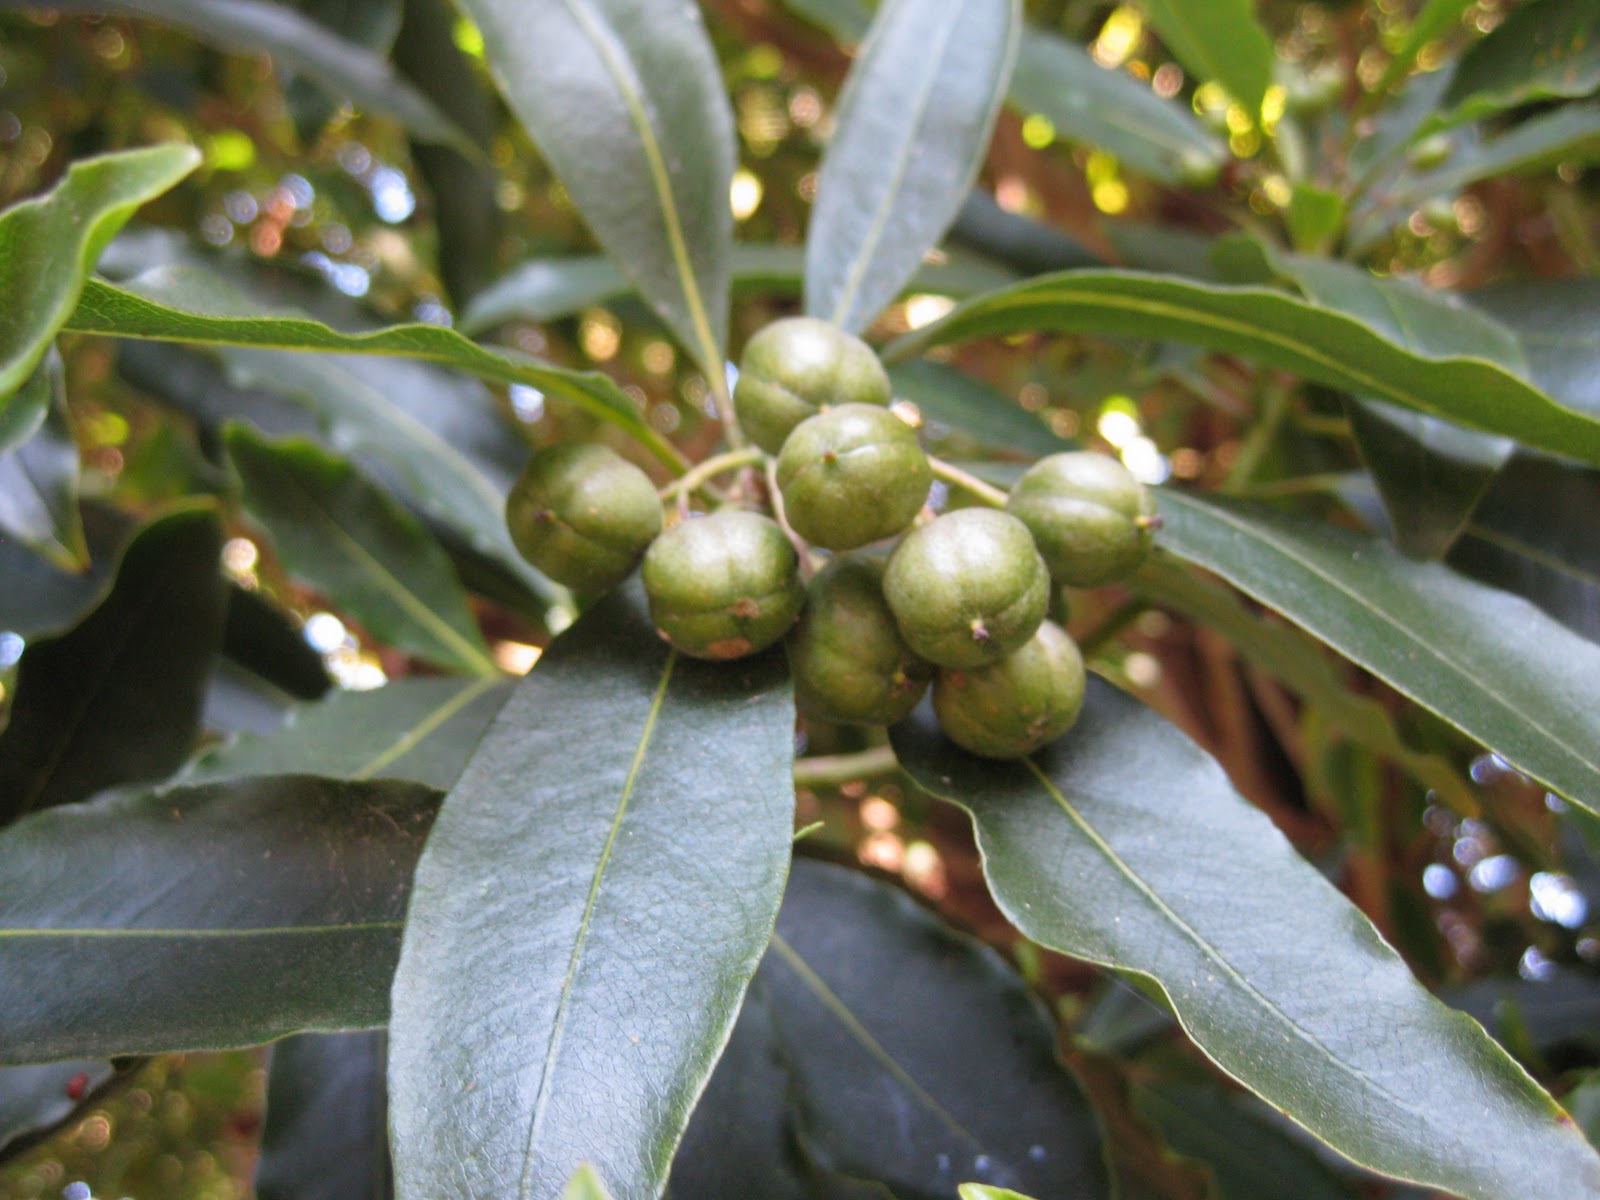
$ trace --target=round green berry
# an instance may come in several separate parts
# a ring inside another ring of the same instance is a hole
[[[906,646],[882,593],[883,562],[843,556],[832,559],[808,584],[805,610],[786,640],[798,708],[807,716],[839,724],[888,725],[900,720],[912,710],[925,692],[934,669]]]
[[[769,454],[778,455],[786,438],[799,423],[827,407],[851,402],[887,406],[893,396],[889,379],[874,351],[863,341],[826,321],[808,317],[792,317],[773,322],[754,335],[745,346],[733,395],[738,422],[752,442]]]
[[[1157,521],[1152,493],[1116,459],[1092,452],[1064,452],[1040,460],[1021,477],[1010,494],[1006,509],[1029,528],[1055,582],[1076,587],[1095,587],[1126,577],[1139,566],[1152,547]]]
[[[655,488],[643,471],[602,445],[572,441],[538,452],[510,489],[505,509],[509,533],[518,551],[535,567],[560,584],[583,591],[605,591],[614,586],[632,570],[662,527],[661,503]]]
[[[795,550],[781,528],[767,517],[732,509],[682,522],[656,539],[645,556],[642,574],[653,622],[662,638],[686,654],[704,659],[733,659],[754,653],[778,641],[793,624],[805,599]]]
[[[886,408],[846,403],[803,421],[787,438],[777,464],[777,478],[789,524],[809,542],[831,550],[848,550],[902,532],[924,505],[934,476],[913,430]]]
[[[1049,600],[1049,575],[1024,524],[1002,511],[973,508],[949,513],[908,534],[893,553],[885,573],[884,594],[903,636],[914,651],[942,667],[974,667],[1000,659],[1028,641],[1044,618]]]
[[[1052,622],[1045,621],[1026,645],[1000,661],[975,669],[941,669],[933,687],[933,705],[941,727],[953,741],[974,754],[995,758],[1019,758],[1062,736],[1075,722],[1083,704],[1086,680],[1082,657],[1073,639]]]

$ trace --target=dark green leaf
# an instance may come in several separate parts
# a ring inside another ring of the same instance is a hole
[[[720,381],[729,302],[729,261],[733,222],[728,196],[736,158],[735,131],[722,76],[697,6],[646,0],[577,0],[529,5],[518,0],[465,0],[462,6],[482,30],[487,56],[507,100],[561,180],[603,246],[683,342],[708,377]]]
[[[1353,318],[1277,292],[1259,288],[1222,286],[1129,271],[1078,271],[1046,276],[965,302],[946,317],[898,339],[885,354],[895,361],[934,346],[977,336],[1044,329],[1174,339],[1251,357],[1351,392],[1395,403],[1492,433],[1504,434],[1557,454],[1600,463],[1600,420],[1558,404],[1496,363],[1456,353],[1438,357],[1409,350]]]
[[[1141,0],[1151,25],[1174,55],[1197,79],[1218,81],[1243,106],[1253,119],[1259,119],[1266,92],[1272,82],[1274,58],[1271,40],[1254,16],[1252,0],[1213,0],[1200,6],[1183,0]]]
[[[1043,30],[1030,28],[1025,31],[1011,85],[1009,101],[1017,110],[1046,116],[1062,138],[1107,151],[1130,168],[1168,185],[1185,185],[1214,174],[1226,157],[1225,147],[1186,108],[1158,96],[1149,85],[1120,70],[1102,68],[1081,46]]]
[[[187,145],[164,145],[78,161],[48,194],[15,205],[0,214],[0,320],[0,418],[5,414],[9,398],[29,377],[76,304],[86,276],[108,242],[138,207],[170,189],[200,163],[199,153]]]
[[[229,457],[242,479],[245,507],[267,530],[290,572],[310,582],[369,629],[381,642],[443,666],[492,677],[498,673],[447,556],[421,524],[361,476],[344,460],[300,439],[275,442],[254,434],[247,426],[233,425],[226,436]]]
[[[689,661],[666,648],[650,626],[636,587],[604,599],[556,643],[508,701],[450,794],[419,871],[394,993],[390,1081],[399,1196],[435,1200],[498,1193],[511,1179],[524,1197],[555,1198],[579,1162],[590,1161],[625,1196],[655,1195],[665,1182],[672,1153],[731,1027],[776,915],[792,839],[792,700],[778,652],[730,664]],[[707,813],[714,814],[715,838],[706,838]]]
[[[1600,1147],[1600,1071],[1590,1070],[1579,1084],[1563,1097],[1563,1103],[1592,1143]]]
[[[109,1063],[90,1060],[0,1068],[0,1152],[18,1138],[60,1122],[71,1114],[79,1099],[115,1074]]]
[[[88,566],[88,551],[77,506],[78,452],[66,406],[64,372],[59,355],[50,350],[16,397],[16,405],[26,410],[36,407],[43,396],[44,414],[43,425],[17,447],[0,453],[0,529],[22,540],[63,568],[79,572]]]
[[[289,5],[353,47],[363,49],[380,57],[387,56],[394,42],[400,21],[400,0],[289,0]],[[287,70],[280,70],[280,76],[287,76],[285,99],[303,145],[313,145],[335,113],[343,97],[341,93],[332,94],[310,78]]]
[[[912,400],[927,418],[955,427],[989,445],[1021,449],[1039,457],[1070,448],[1072,444],[1054,434],[1040,417],[1021,408],[1017,403],[951,366],[924,360],[899,363],[889,372],[896,395]]]
[[[281,1041],[272,1048],[265,1116],[254,1186],[258,1200],[390,1200],[392,1187],[388,1148],[385,1038],[381,1031],[334,1034],[303,1034]]]
[[[786,7],[827,31],[837,40],[846,44],[857,44],[866,34],[871,22],[872,10],[860,0],[782,0]]]
[[[505,700],[511,685],[485,677],[468,679],[402,679],[370,692],[334,692],[324,701],[290,708],[280,728],[267,735],[241,734],[231,742],[210,750],[183,773],[182,782],[194,783],[297,770],[340,779],[395,778],[412,780],[443,789],[453,786],[478,741]]]
[[[1536,384],[1549,395],[1568,407],[1600,417],[1600,290],[1600,279],[1571,278],[1501,283],[1463,294],[1468,301],[1488,313],[1516,336]]]
[[[322,658],[305,640],[298,619],[258,591],[234,585],[229,588],[228,613],[224,632],[223,651],[231,659],[291,696],[303,700],[314,700],[326,693],[331,685]]]
[[[16,1064],[58,1058],[249,1046],[305,1030],[360,1029],[384,1023],[410,876],[436,808],[438,792],[396,781],[349,783],[289,776],[120,796],[34,814],[0,834],[0,1061]]]
[[[1473,5],[1474,0],[1428,0],[1407,30],[1405,37],[1393,54],[1373,92],[1378,95],[1384,94],[1408,73],[1422,51],[1430,42],[1446,34]]]
[[[1239,798],[1216,763],[1165,720],[1097,679],[1072,734],[1029,759],[1007,764],[970,757],[942,737],[927,706],[891,732],[899,760],[919,784],[971,811],[992,892],[1019,930],[1046,946],[1142,976],[1162,989],[1188,1034],[1221,1068],[1344,1155],[1385,1173],[1449,1189],[1474,1200],[1517,1200],[1530,1194],[1585,1195],[1600,1189],[1600,1159],[1562,1120],[1559,1108],[1471,1022],[1436,1002],[1414,979],[1368,921],[1299,857],[1266,816]],[[1294,936],[1262,936],[1289,921]]]
[[[1510,1031],[1526,1035],[1533,1048],[1545,1054],[1563,1047],[1583,1047],[1592,1052],[1600,1049],[1600,980],[1585,970],[1563,969],[1543,980],[1506,980],[1486,979],[1442,991],[1442,999],[1472,1016],[1502,1041],[1510,1043]]]
[[[1600,648],[1571,632],[1522,599],[1472,582],[1440,564],[1413,562],[1380,540],[1238,502],[1169,491],[1162,493],[1163,544],[1176,555],[1216,573],[1508,759],[1521,770],[1592,811],[1600,807],[1600,708],[1591,702],[1600,677]]]
[[[28,638],[64,630],[75,624],[103,598],[109,587],[113,567],[130,535],[122,520],[106,521],[102,510],[87,508],[85,525],[91,560],[89,568],[81,573],[66,572],[16,540],[0,538],[0,578],[6,581],[0,592],[0,629]]]
[[[816,200],[807,234],[805,311],[855,332],[866,327],[915,273],[925,253],[942,239],[965,199],[984,157],[1015,58],[1022,25],[1018,0],[886,0],[851,70],[838,103],[834,131],[819,169]]]
[[[795,1080],[794,1095],[803,1139],[820,1166],[845,1176],[881,1181],[897,1196],[950,1200],[960,1180],[977,1178],[1066,1200],[1097,1200],[1110,1194],[1097,1120],[1077,1084],[1054,1060],[1055,1032],[1020,979],[988,948],[956,935],[904,894],[853,871],[816,864],[797,864],[761,976],[776,1035]]]
[[[151,523],[126,550],[110,593],[78,626],[61,635],[29,641],[20,661],[9,723],[0,734],[0,827],[31,811],[79,801],[105,787],[160,778],[176,768],[194,748],[204,686],[221,639],[228,597],[220,569],[221,529],[210,506],[181,509]]]
[[[1474,120],[1537,99],[1582,97],[1600,89],[1600,9],[1589,0],[1532,0],[1513,9],[1502,23],[1462,55],[1443,101],[1443,120],[1452,123]]]
[[[0,7],[90,11],[115,11],[177,25],[207,41],[241,53],[269,53],[279,66],[292,68],[339,97],[347,97],[361,107],[395,119],[419,139],[455,145],[473,154],[472,141],[423,94],[403,79],[383,56],[335,34],[322,24],[283,5],[262,0],[47,0],[2,0]]]
[[[1055,226],[1003,209],[991,194],[981,188],[975,188],[968,196],[949,232],[950,243],[978,253],[995,262],[1027,275],[1087,266],[1103,265],[1102,258]]]

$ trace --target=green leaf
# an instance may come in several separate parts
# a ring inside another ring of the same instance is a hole
[[[6,7],[46,7],[58,10],[115,11],[176,25],[222,48],[248,54],[269,53],[280,67],[290,68],[317,82],[333,96],[348,98],[358,106],[399,121],[413,136],[426,141],[451,144],[470,154],[477,152],[471,140],[426,97],[398,74],[383,56],[341,37],[322,24],[283,5],[262,0],[49,0],[49,4],[7,0]]]
[[[926,417],[955,427],[986,445],[1022,449],[1038,457],[1072,448],[1076,444],[1056,435],[1040,417],[1021,408],[1015,401],[955,368],[923,359],[896,364],[889,373],[896,396],[912,400]]]
[[[1031,1198],[1013,1190],[974,1183],[962,1183],[958,1189],[960,1200],[1031,1200]]]
[[[0,578],[7,582],[0,590],[0,629],[30,638],[71,628],[102,599],[109,588],[113,568],[129,532],[121,527],[107,529],[104,522],[93,520],[86,523],[91,562],[83,573],[67,572],[14,539],[0,538]]]
[[[226,432],[227,453],[243,483],[243,502],[253,518],[266,528],[290,573],[311,583],[370,630],[379,641],[439,665],[486,676],[499,674],[447,556],[419,521],[367,481],[344,460],[302,439],[275,441],[258,436],[245,425],[231,425]]]
[[[1006,916],[1027,936],[1051,948],[1144,977],[1163,992],[1189,1035],[1219,1067],[1344,1155],[1375,1170],[1483,1200],[1514,1200],[1532,1194],[1585,1195],[1600,1189],[1600,1159],[1563,1121],[1559,1108],[1476,1025],[1432,999],[1362,915],[1291,848],[1267,817],[1237,796],[1217,763],[1163,719],[1099,680],[1093,680],[1082,717],[1070,735],[1031,758],[1008,764],[968,756],[942,737],[927,706],[890,732],[900,761],[918,784],[971,812],[991,889]],[[1294,936],[1262,936],[1289,923]]]
[[[221,532],[215,512],[207,506],[179,510],[148,524],[123,555],[112,590],[80,624],[62,635],[29,641],[19,664],[9,723],[0,734],[0,827],[36,809],[74,803],[105,787],[159,778],[180,766],[196,742],[204,686],[221,639],[228,596],[220,570]]]
[[[1344,225],[1347,211],[1344,197],[1338,192],[1303,183],[1293,185],[1289,207],[1285,213],[1285,221],[1295,248],[1299,252],[1313,254],[1326,253],[1336,240]]]
[[[89,1060],[61,1062],[34,1066],[0,1068],[0,1158],[13,1142],[65,1120],[74,1110],[77,1100],[113,1076],[113,1068],[106,1062]]]
[[[191,146],[171,144],[103,156],[72,163],[64,179],[43,196],[14,205],[0,215],[0,321],[0,419],[4,418],[9,398],[28,379],[78,301],[84,279],[106,245],[137,208],[170,189],[197,166],[201,158]]]
[[[784,6],[825,30],[841,43],[852,44],[861,42],[871,24],[872,10],[860,0],[783,0]]]
[[[898,339],[884,353],[893,362],[928,348],[976,336],[1046,329],[1180,340],[1252,358],[1349,391],[1409,407],[1488,432],[1507,435],[1556,454],[1600,463],[1600,420],[1558,404],[1498,364],[1477,357],[1454,354],[1435,356],[1406,349],[1354,318],[1268,289],[1216,285],[1132,271],[1074,271],[1045,276],[963,303],[944,318]]]
[[[562,1193],[562,1200],[612,1200],[611,1194],[594,1168],[587,1163],[583,1163],[576,1170]]]
[[[120,286],[90,279],[78,307],[66,323],[70,330],[118,337],[268,349],[404,356],[436,362],[498,382],[522,384],[560,396],[634,437],[669,465],[677,466],[681,456],[641,419],[631,401],[604,374],[558,368],[512,351],[485,349],[448,328],[424,324],[402,324],[370,332],[344,333],[295,312],[267,308],[218,275],[184,266],[154,269]]]
[[[1409,72],[1424,48],[1431,42],[1447,33],[1473,5],[1474,0],[1428,0],[1407,30],[1404,39],[1395,50],[1378,83],[1372,90],[1374,94],[1380,96],[1387,92]]]
[[[1166,185],[1182,186],[1216,173],[1227,157],[1224,145],[1185,108],[1160,97],[1146,84],[1123,71],[1101,67],[1082,47],[1047,31],[1030,27],[1025,31],[1010,89],[1009,103],[1020,112],[1043,114],[1063,138],[1107,151],[1130,168]]]
[[[591,1161],[624,1196],[657,1195],[692,1106],[725,1042],[776,915],[792,838],[792,699],[779,652],[728,664],[687,661],[665,646],[644,616],[642,595],[632,586],[601,601],[555,644],[509,699],[451,792],[419,869],[394,991],[390,1079],[398,1195],[433,1200],[499,1193],[514,1179],[521,1195],[552,1200],[581,1161]]]
[[[322,656],[306,642],[300,620],[261,591],[230,583],[227,619],[224,632],[223,651],[232,660],[288,695],[303,700],[315,700],[327,693],[332,686]]]
[[[1055,1059],[1055,1032],[1020,978],[989,948],[955,934],[905,894],[854,871],[815,863],[796,863],[772,944],[758,978],[771,1011],[773,1030],[794,1081],[791,1091],[801,1138],[818,1166],[843,1176],[882,1182],[895,1195],[948,1196],[955,1181],[976,1176],[1064,1200],[1101,1200],[1111,1193],[1097,1119],[1075,1079]]]
[[[1600,9],[1588,0],[1537,0],[1518,6],[1488,35],[1473,45],[1459,60],[1444,99],[1440,124],[1475,120],[1533,100],[1581,97],[1600,89]]]
[[[508,103],[533,138],[603,246],[684,343],[709,379],[721,380],[729,300],[729,261],[733,222],[728,197],[736,156],[735,133],[722,75],[696,6],[644,0],[568,0],[530,5],[518,0],[464,0],[462,6],[482,30],[488,59]]]
[[[256,1200],[386,1200],[393,1195],[388,1149],[385,1037],[381,1031],[335,1034],[301,1034],[276,1043],[271,1052],[266,1108],[255,1180]]]
[[[368,692],[335,691],[322,701],[290,708],[280,728],[267,735],[244,734],[207,752],[185,771],[179,781],[188,784],[296,771],[343,779],[399,778],[447,789],[455,783],[478,741],[506,699],[511,685],[489,677],[437,679],[405,678]]]
[[[1595,315],[1600,309],[1600,279],[1571,278],[1499,283],[1464,294],[1465,300],[1485,311],[1515,335],[1530,368],[1533,381],[1549,395],[1568,407],[1600,417],[1600,322]]]
[[[77,504],[78,452],[66,406],[64,372],[59,355],[52,348],[17,395],[16,408],[31,409],[43,405],[43,423],[28,438],[9,450],[0,451],[0,527],[68,571],[81,571],[88,566],[88,550]]]
[[[385,1022],[408,882],[438,800],[434,790],[396,781],[352,783],[288,776],[139,794],[112,794],[87,804],[39,812],[0,832],[0,1013],[5,1013],[0,1062],[253,1046],[299,1031],[369,1028]]]
[[[1141,0],[1149,21],[1165,44],[1195,78],[1220,82],[1254,119],[1259,119],[1266,92],[1272,82],[1274,57],[1271,41],[1254,16],[1252,0],[1214,0],[1201,6],[1182,0]]]
[[[1284,616],[1559,793],[1593,811],[1600,808],[1600,709],[1590,702],[1600,671],[1600,647],[1574,634],[1524,600],[1468,580],[1440,564],[1414,562],[1380,540],[1238,502],[1164,490],[1162,544],[1175,555],[1215,573]]]
[[[816,200],[807,234],[805,311],[855,332],[866,327],[915,273],[925,252],[940,241],[963,203],[982,162],[1016,55],[1021,23],[1019,0],[886,0],[853,66],[838,102],[834,131],[819,168]]]

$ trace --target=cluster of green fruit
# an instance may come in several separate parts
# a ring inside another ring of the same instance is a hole
[[[922,515],[936,473],[911,427],[890,409],[891,384],[871,347],[824,321],[791,317],[768,326],[748,342],[733,397],[739,425],[762,453],[775,456],[776,519],[731,505],[663,531],[662,498],[642,471],[602,446],[569,442],[536,455],[509,495],[506,515],[513,540],[528,560],[558,582],[583,591],[607,591],[640,563],[652,618],[662,637],[685,654],[708,659],[738,659],[787,638],[798,706],[809,717],[845,724],[891,724],[907,715],[931,685],[940,726],[961,746],[982,756],[1023,756],[1064,733],[1076,719],[1084,693],[1084,666],[1075,642],[1047,616],[1053,591],[1106,584],[1129,574],[1149,551],[1156,522],[1151,494],[1118,461],[1094,453],[1064,452],[1036,462],[1014,486],[1003,508],[961,508],[927,520]],[[794,538],[833,554],[807,584]],[[847,552],[902,534],[888,559]]]

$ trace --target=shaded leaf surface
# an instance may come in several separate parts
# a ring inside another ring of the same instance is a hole
[[[960,209],[984,156],[1015,58],[1021,29],[1020,6],[1013,0],[886,0],[850,72],[838,103],[834,131],[819,168],[816,199],[807,233],[805,311],[854,332],[866,327],[915,273],[925,251],[937,244]]]
[[[0,734],[0,826],[37,809],[73,803],[109,786],[159,778],[179,766],[195,742],[205,682],[221,640],[228,596],[220,570],[221,532],[215,513],[208,507],[180,510],[151,523],[129,547],[120,564],[113,589],[83,621],[66,633],[29,642],[20,661],[9,723]]]
[[[1528,101],[1542,98],[1586,96],[1600,88],[1600,9],[1587,0],[1537,0],[1518,6],[1488,35],[1470,47],[1457,64],[1444,100],[1448,122],[1476,119]]]
[[[1273,74],[1273,49],[1267,34],[1255,17],[1251,0],[1214,0],[1201,6],[1181,0],[1142,0],[1142,6],[1161,39],[1190,72],[1201,79],[1219,81],[1254,118],[1259,114]]]
[[[381,642],[441,665],[482,675],[498,673],[447,556],[421,523],[358,474],[346,461],[302,440],[270,441],[237,424],[227,431],[228,454],[243,482],[245,507],[267,530],[290,571],[316,586],[369,629]]]
[[[1219,1066],[1337,1150],[1384,1173],[1444,1187],[1476,1200],[1513,1200],[1535,1190],[1571,1196],[1600,1194],[1600,1159],[1560,1118],[1560,1109],[1477,1027],[1423,991],[1365,918],[1299,857],[1263,814],[1241,801],[1216,763],[1162,718],[1097,679],[1072,735],[1019,763],[999,763],[966,755],[942,737],[927,705],[891,732],[900,761],[922,787],[962,804],[972,814],[991,889],[1008,917],[1029,937],[1063,952],[1145,975],[1163,989],[1188,1033]],[[1293,936],[1262,936],[1292,918]]]
[[[64,374],[59,355],[51,350],[19,392],[16,402],[25,409],[38,403],[31,393],[43,393],[43,423],[30,437],[9,451],[0,451],[0,526],[66,568],[76,571],[87,566],[87,549],[77,506],[78,453],[66,407]]]
[[[101,799],[35,814],[0,832],[0,1062],[21,1063],[63,1058],[251,1046],[307,1029],[338,1030],[377,1026],[385,1022],[408,882],[436,808],[438,792],[408,782],[347,783],[302,776],[284,776]]]
[[[272,1047],[260,1155],[254,1179],[257,1200],[385,1200],[393,1194],[389,1159],[385,1078],[385,1035],[377,1030],[357,1033],[296,1035]]]
[[[775,919],[789,857],[792,826],[792,700],[778,652],[720,665],[682,659],[663,644],[644,617],[642,596],[631,587],[602,601],[558,641],[512,695],[452,790],[418,872],[394,994],[390,1077],[398,1195],[432,1200],[503,1193],[554,1198],[579,1164],[587,1160],[628,1200],[657,1194],[695,1100],[720,1052]],[[707,812],[716,814],[718,837],[703,837]]]
[[[0,1069],[0,1152],[19,1137],[55,1124],[69,1116],[80,1097],[112,1077],[114,1072],[110,1064],[95,1059]]]
[[[164,145],[73,162],[63,179],[47,194],[12,206],[0,215],[0,400],[0,417],[6,412],[7,400],[28,378],[78,300],[85,277],[108,242],[138,207],[171,188],[200,162],[199,153],[190,146]]]
[[[729,300],[729,261],[733,223],[727,199],[736,157],[733,121],[720,70],[696,6],[652,0],[568,0],[530,5],[517,0],[465,0],[463,7],[482,30],[488,59],[509,105],[528,130],[605,249],[683,341],[708,376],[720,379]]]
[[[1162,494],[1163,544],[1176,555],[1216,573],[1511,761],[1525,772],[1592,811],[1600,806],[1600,703],[1600,648],[1566,629],[1527,601],[1471,581],[1438,564],[1412,562],[1383,542],[1328,525],[1290,517],[1262,507],[1168,491]]]

